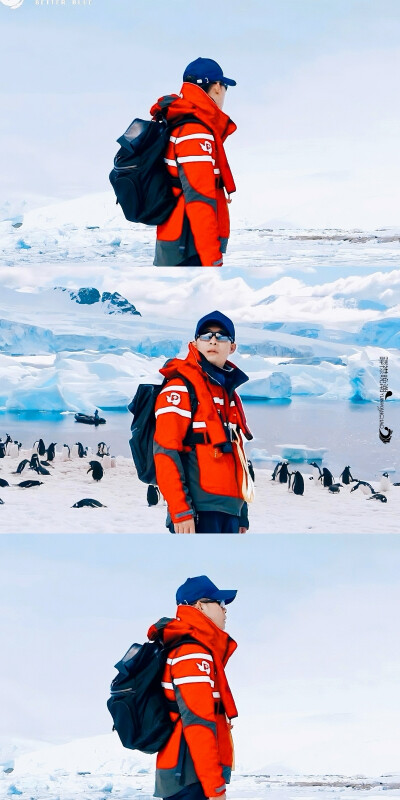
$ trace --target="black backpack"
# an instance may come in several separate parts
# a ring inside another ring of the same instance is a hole
[[[108,709],[113,719],[113,729],[117,732],[124,747],[150,754],[158,752],[167,742],[175,726],[170,718],[169,711],[180,713],[176,701],[168,701],[165,697],[161,684],[162,677],[169,651],[182,644],[195,642],[200,644],[197,640],[187,637],[165,648],[160,641],[147,642],[142,645],[134,643],[123,657],[115,666],[119,673],[113,680],[110,687],[111,695],[107,702]]]
[[[114,159],[114,167],[110,173],[109,178],[126,219],[132,222],[156,225],[163,223],[171,214],[177,202],[179,195],[175,196],[171,187],[182,189],[180,178],[174,178],[168,173],[164,160],[165,153],[172,129],[186,122],[199,122],[194,115],[186,115],[171,125],[161,116],[155,120],[135,119],[121,137],[117,141],[121,146]],[[210,130],[202,121],[201,125]]]
[[[137,391],[128,408],[134,416],[131,425],[131,438],[129,442],[133,459],[139,480],[147,484],[157,484],[153,450],[153,446],[155,430],[155,406],[157,398],[161,390],[166,384],[168,380],[164,380],[162,384],[139,384]],[[198,401],[192,384],[182,376],[180,376],[188,390],[192,414],[194,415],[198,406]],[[193,432],[192,420],[183,444],[190,445],[195,444],[196,436]]]

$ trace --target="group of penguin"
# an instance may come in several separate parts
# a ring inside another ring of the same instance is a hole
[[[329,469],[325,467],[321,468],[316,462],[310,462],[314,473],[308,478],[318,482],[332,494],[338,494],[344,485],[356,484],[349,490],[353,492],[360,488],[363,493],[368,496],[367,499],[373,499],[386,504],[387,498],[383,492],[387,492],[391,486],[400,486],[400,482],[391,484],[388,472],[384,472],[381,477],[380,484],[380,491],[376,491],[368,482],[358,479],[353,478],[351,474],[350,466],[346,466],[340,475],[338,482],[335,482],[333,475]],[[272,475],[271,480],[288,485],[288,489],[299,495],[304,495],[304,479],[302,474],[298,471],[290,472],[288,468],[288,462],[284,461],[276,463]]]
[[[27,469],[34,471],[39,476],[50,476],[54,461],[56,457],[56,442],[52,442],[46,449],[44,441],[42,437],[33,443],[30,458],[25,458],[21,460],[13,474],[20,475]],[[103,477],[106,468],[116,468],[116,458],[110,455],[110,447],[104,442],[98,442],[96,455],[101,461],[93,459],[89,461],[89,468],[86,473],[91,473],[94,481],[99,482]],[[61,453],[57,453],[57,458],[64,462],[75,458],[84,458],[93,454],[90,447],[84,447],[81,442],[77,442],[71,447],[64,443]],[[20,456],[21,443],[13,440],[7,433],[5,440],[0,439],[0,459],[7,457],[16,457]],[[91,498],[84,498],[73,505],[72,508],[91,507],[103,507],[102,503]],[[27,479],[13,485],[25,489],[43,485],[43,481],[36,479]],[[0,478],[0,488],[10,486],[7,480]],[[0,497],[0,505],[4,505],[4,501]]]

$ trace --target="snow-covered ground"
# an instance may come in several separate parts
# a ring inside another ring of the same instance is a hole
[[[0,461],[0,478],[7,480],[10,486],[0,488],[0,496],[4,504],[0,506],[0,526],[6,533],[168,533],[165,527],[166,507],[163,501],[154,507],[147,507],[146,486],[137,479],[134,466],[130,459],[118,457],[116,469],[105,469],[103,479],[96,483],[88,472],[88,458],[63,461],[57,456],[50,476],[40,476],[27,467],[21,475],[13,474],[19,460],[7,456]],[[271,469],[256,469],[256,500],[250,507],[250,533],[400,533],[400,487],[391,486],[385,494],[387,502],[371,499],[359,489],[352,493],[349,486],[343,486],[338,494],[331,493],[306,475],[304,495],[296,495],[288,491],[287,485],[271,481]],[[92,498],[102,503],[106,508],[71,508],[75,503],[84,498]],[[16,484],[29,479],[44,481],[42,485],[24,489]],[[380,481],[371,481],[373,488],[379,491]]]
[[[0,774],[0,797],[18,796],[32,800],[75,800],[80,797],[90,800],[103,800],[107,797],[116,797],[122,800],[151,800],[154,789],[154,757],[123,749],[116,734],[77,740],[61,745],[42,746],[10,759],[2,758],[4,766]],[[233,800],[248,798],[259,800],[273,796],[276,800],[302,800],[332,798],[339,797],[343,800],[351,800],[365,791],[369,800],[379,800],[384,797],[400,798],[400,776],[395,774],[383,776],[299,775],[282,767],[271,766],[261,770],[255,770],[250,766],[234,772],[227,794]]]
[[[94,262],[98,265],[100,259],[111,261],[115,265],[147,266],[153,262],[155,241],[155,229],[142,225],[133,225],[124,219],[121,209],[116,205],[113,191],[85,196],[72,200],[58,202],[20,214],[14,214],[0,222],[0,240],[3,251],[2,263],[7,266],[61,262]],[[335,266],[346,264],[356,265],[397,266],[400,252],[400,229],[369,230],[371,231],[326,229],[305,231],[296,229],[272,228],[267,225],[249,226],[245,220],[238,220],[233,229],[225,262],[228,266],[261,266],[278,267],[290,261],[292,265],[307,267],[320,263]]]

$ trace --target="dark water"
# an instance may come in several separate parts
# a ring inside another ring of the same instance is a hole
[[[400,480],[400,403],[390,402],[385,405],[385,424],[394,430],[390,444],[381,444],[378,434],[378,406],[374,404],[355,404],[306,398],[297,398],[291,402],[272,401],[266,402],[246,402],[244,408],[255,439],[246,446],[249,455],[253,447],[266,449],[270,455],[278,453],[276,445],[286,443],[329,448],[323,463],[337,476],[349,464],[355,477],[372,478],[383,469],[393,467],[398,471],[391,479]],[[97,428],[76,423],[73,414],[17,412],[0,412],[0,436],[4,439],[7,431],[14,438],[22,442],[23,447],[30,447],[37,438],[43,438],[47,446],[51,441],[56,441],[60,447],[65,443],[71,445],[78,441],[95,449],[99,441],[104,441],[111,446],[111,454],[130,456],[129,441],[131,414],[124,410],[101,411],[108,423]]]

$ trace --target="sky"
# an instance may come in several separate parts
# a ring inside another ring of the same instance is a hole
[[[151,104],[164,93],[179,92],[184,66],[199,55],[219,60],[226,75],[237,80],[237,86],[227,93],[225,109],[238,125],[238,131],[227,143],[227,151],[239,188],[231,208],[234,225],[240,221],[313,227],[377,227],[397,224],[400,169],[397,150],[400,117],[398,93],[400,8],[397,0],[285,0],[215,0],[209,10],[203,0],[172,0],[167,4],[161,0],[79,0],[24,0],[18,8],[11,9],[0,0],[0,22],[4,36],[0,61],[0,94],[4,112],[0,130],[0,168],[3,179],[0,208],[18,210],[52,200],[111,190],[108,181],[117,139],[135,116],[146,117]]]
[[[398,769],[400,693],[400,645],[397,631],[400,594],[400,540],[397,535],[343,535],[309,536],[274,535],[245,539],[232,537],[228,549],[225,540],[188,537],[179,540],[157,536],[1,536],[0,541],[0,624],[3,655],[0,664],[0,735],[58,742],[110,732],[111,720],[105,707],[109,684],[115,673],[113,667],[133,641],[144,641],[149,624],[161,617],[175,615],[175,589],[189,577],[205,573],[221,588],[238,588],[238,596],[228,610],[227,630],[239,645],[226,670],[240,712],[234,728],[238,768],[256,769],[278,764],[298,772],[386,773]]]

